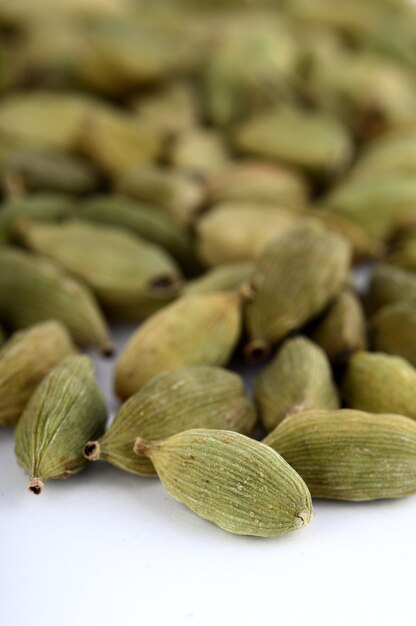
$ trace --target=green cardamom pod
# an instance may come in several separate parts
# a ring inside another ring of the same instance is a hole
[[[364,151],[352,171],[354,178],[363,178],[377,175],[381,177],[387,175],[394,173],[407,174],[416,174],[416,130],[410,129],[396,131],[383,135],[377,140],[369,145]]]
[[[374,413],[392,413],[399,414],[416,419],[416,369],[403,358],[380,353],[356,352],[349,361],[347,369],[342,382],[341,392],[344,399],[351,408],[357,409]]]
[[[113,349],[107,326],[93,295],[86,285],[79,282],[51,261],[15,248],[5,246],[0,248],[0,318],[8,325],[16,329],[25,328],[37,323],[55,318],[67,327],[75,341],[81,345],[95,345],[105,354],[111,354]]]
[[[302,337],[286,340],[273,361],[258,374],[255,384],[255,395],[260,417],[267,432],[273,430],[277,424],[291,414],[311,409],[338,409],[340,404],[336,387],[333,381],[330,365],[325,352],[306,338]]]
[[[169,162],[174,169],[202,179],[208,181],[222,171],[229,163],[229,157],[224,139],[218,131],[196,126],[180,133],[175,139],[172,144],[168,156]]]
[[[36,388],[46,375],[66,357],[77,352],[66,329],[59,322],[49,321],[34,326],[26,330],[15,333],[0,350],[0,425],[15,425],[20,417],[29,399]]]
[[[312,410],[290,416],[280,424],[263,441],[278,452],[304,479],[313,497],[357,501],[388,498],[397,498],[416,493],[416,422],[404,416],[385,414],[373,414],[355,410],[342,409],[335,411],[322,411]]]
[[[357,295],[350,289],[345,289],[336,299],[330,308],[311,333],[312,340],[320,346],[326,353],[331,361],[340,361],[344,360],[357,350],[365,350],[367,347],[367,336],[365,315],[360,301]]]
[[[133,447],[136,437],[142,437],[151,441],[159,441],[179,432],[195,428],[210,428],[231,430],[250,435],[256,421],[256,416],[253,404],[245,395],[243,382],[239,376],[221,368],[202,366],[197,366],[172,372],[163,372],[152,379],[120,408],[107,432],[97,441],[89,441],[84,448],[84,455],[90,460],[102,459],[124,470],[142,475],[151,475],[156,473],[149,458],[134,454]]]
[[[386,261],[391,264],[404,269],[414,272],[416,272],[416,237],[414,238],[405,240],[394,245],[392,249],[387,256]]]
[[[375,350],[386,353],[402,357],[416,367],[416,308],[414,304],[405,302],[398,302],[393,304],[382,307],[370,321],[370,329]]]
[[[202,294],[221,291],[222,292],[228,292],[238,290],[244,282],[248,279],[252,272],[254,264],[250,261],[227,264],[215,267],[208,271],[201,277],[189,282],[185,287],[184,292],[188,295]]]
[[[181,275],[173,259],[160,247],[140,239],[122,229],[74,220],[64,224],[48,224],[36,222],[18,221],[13,228],[20,241],[32,250],[54,260],[66,269],[86,282],[94,292],[100,302],[113,316],[135,320],[143,319],[173,299],[179,291]]]
[[[240,337],[241,326],[240,297],[234,293],[211,293],[186,296],[167,306],[144,322],[132,336],[117,360],[115,374],[115,388],[119,397],[125,399],[133,395],[151,378],[162,371],[171,371],[194,365],[223,365],[227,363]]]
[[[187,506],[200,516],[213,522],[226,531],[237,534],[273,537],[301,528],[310,522],[313,512],[309,491],[300,476],[277,454],[270,448],[241,434],[222,430],[194,429],[177,434],[161,442],[150,442],[139,438],[135,445],[135,452],[150,458],[162,483],[172,496]]]
[[[26,407],[15,430],[16,444],[16,456],[19,463],[30,475],[28,489],[38,496],[41,492],[45,481],[51,478],[66,478],[81,470],[87,463],[82,452],[85,441],[97,438],[103,433],[107,417],[107,411],[99,388],[96,382],[92,363],[88,356],[69,356],[48,374],[37,388]]]
[[[250,342],[246,347],[246,357],[251,360],[263,358],[270,350],[271,345],[278,342],[291,332],[299,328],[321,312],[339,292],[347,281],[350,264],[350,246],[344,238],[313,222],[306,222],[283,235],[270,245],[256,262],[253,273],[244,290],[247,297],[246,312],[246,321]]]
[[[410,271],[385,264],[377,264],[371,276],[369,288],[366,301],[367,307],[370,313],[374,313],[386,305],[402,302],[414,306],[416,305],[416,274]]]

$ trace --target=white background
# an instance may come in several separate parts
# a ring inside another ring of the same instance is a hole
[[[277,539],[263,539],[232,536],[198,517],[170,497],[156,479],[132,476],[103,463],[94,463],[80,474],[66,481],[47,481],[43,495],[36,497],[26,491],[26,476],[15,462],[12,430],[0,429],[0,626],[163,626],[258,626],[290,626],[299,624],[389,626],[414,625],[416,620],[415,596],[416,580],[416,496],[404,500],[361,504],[315,501],[315,520],[304,529]],[[98,375],[112,410],[117,406],[111,392],[111,362],[98,360]],[[118,332],[120,346],[129,333]]]

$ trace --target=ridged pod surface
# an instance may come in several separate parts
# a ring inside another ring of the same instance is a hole
[[[73,221],[66,224],[47,224],[25,221],[16,223],[16,233],[20,240],[32,250],[52,259],[69,271],[85,281],[92,289],[101,303],[114,315],[129,319],[138,320],[143,319],[168,302],[172,300],[179,290],[181,275],[175,263],[162,248],[138,238],[122,229],[79,221]]]
[[[371,320],[370,325],[373,347],[378,351],[402,357],[416,367],[416,308],[414,304],[403,302],[397,302],[397,303],[385,306],[380,309]]]
[[[341,392],[344,399],[351,408],[357,409],[374,413],[395,413],[416,419],[416,370],[410,363],[399,357],[378,353],[360,352],[354,354],[349,361],[347,369],[342,383]]]
[[[255,384],[255,397],[262,422],[267,431],[271,431],[280,422],[291,414],[311,409],[339,409],[339,402],[338,393],[332,378],[331,368],[325,352],[308,339],[303,337],[299,337],[286,341],[272,362],[266,367],[260,371]]]
[[[376,312],[386,305],[404,302],[412,306],[416,306],[416,276],[413,272],[385,264],[378,264],[374,269],[371,278],[366,302],[370,313]]]
[[[37,495],[42,491],[44,482],[51,478],[67,478],[82,469],[88,463],[81,452],[86,441],[99,437],[104,430],[107,417],[107,411],[99,388],[96,382],[91,360],[85,355],[67,357],[58,367],[51,371],[38,387],[27,405],[15,431],[16,443],[16,456],[19,463],[30,474],[28,489]]]
[[[341,409],[337,411],[309,411],[291,416],[278,425],[263,442],[276,450],[304,479],[313,497],[357,501],[388,498],[397,498],[416,493],[416,423],[407,417],[387,414],[372,414],[355,410]]]
[[[152,461],[161,481],[170,494],[200,516],[213,522],[226,531],[236,534],[272,537],[301,528],[309,523],[313,515],[311,499],[306,485],[297,473],[275,452],[261,443],[238,433],[216,430],[195,429],[179,433],[159,443],[153,443],[143,440],[136,442],[136,451],[148,456]]]
[[[187,295],[208,293],[221,291],[222,292],[228,292],[238,290],[244,282],[248,279],[252,272],[253,268],[253,264],[250,260],[245,262],[235,263],[219,266],[207,271],[203,276],[192,281],[187,284],[184,291]]]
[[[363,308],[356,294],[351,289],[347,289],[340,293],[340,294],[314,330],[311,335],[312,340],[318,344],[326,353],[331,361],[344,360],[352,353],[358,350],[365,350],[367,346],[367,339],[366,322]]]
[[[273,343],[277,342],[294,330],[299,328],[316,315],[335,297],[347,281],[351,257],[350,245],[344,238],[327,230],[315,223],[307,222],[291,230],[270,245],[257,261],[247,287],[246,320],[248,332],[251,341],[246,348],[247,358],[257,358],[257,351],[267,353]]]
[[[197,366],[172,372],[164,372],[151,379],[140,391],[129,399],[120,409],[106,433],[96,442],[88,442],[84,449],[85,456],[90,460],[103,459],[124,470],[143,475],[152,475],[156,473],[149,458],[137,455],[132,451],[136,437],[142,437],[151,441],[158,441],[179,432],[195,428],[209,428],[230,430],[249,435],[255,424],[256,416],[253,404],[245,394],[243,382],[239,376],[223,369],[214,367]]]
[[[115,374],[115,389],[120,398],[125,399],[137,392],[152,377],[163,371],[170,371],[194,365],[223,365],[227,363],[240,336],[241,324],[240,299],[236,294],[220,293],[211,293],[183,297],[163,309],[142,324],[132,336],[117,360]]]
[[[15,329],[25,328],[49,319],[57,319],[68,328],[75,341],[82,345],[92,345],[97,347],[105,354],[112,352],[112,346],[107,326],[93,295],[87,286],[79,282],[51,261],[15,248],[0,247],[0,319]]]
[[[0,350],[0,425],[12,425],[16,424],[27,402],[38,385],[48,373],[66,357],[77,352],[67,331],[59,322],[51,321],[33,326],[27,330],[16,332]]]

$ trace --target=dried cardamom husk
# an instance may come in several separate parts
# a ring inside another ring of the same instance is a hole
[[[374,313],[386,305],[400,302],[404,302],[410,305],[416,305],[416,276],[413,272],[386,264],[377,264],[372,273],[366,302],[369,313]]]
[[[24,191],[48,191],[75,194],[91,193],[98,185],[98,175],[90,163],[80,158],[57,151],[47,150],[19,149],[14,152],[1,164],[0,173],[3,189],[8,191],[10,186],[17,185]]]
[[[77,214],[79,219],[94,222],[101,224],[118,226],[126,229],[137,235],[166,249],[180,264],[183,268],[190,272],[198,265],[191,237],[184,225],[174,217],[152,205],[125,197],[117,195],[91,196],[81,205]]]
[[[33,392],[46,375],[66,357],[74,354],[76,350],[66,328],[56,321],[49,321],[33,326],[26,330],[15,332],[0,351],[0,424],[11,426],[16,424]]]
[[[59,225],[25,221],[16,223],[14,230],[20,241],[32,250],[54,260],[67,270],[82,279],[89,285],[105,308],[114,316],[134,320],[143,319],[174,298],[179,293],[181,276],[176,264],[162,248],[138,238],[122,229],[79,221],[74,221]]]
[[[132,451],[136,437],[142,437],[151,441],[158,441],[179,432],[195,428],[209,428],[230,430],[249,435],[257,421],[253,404],[245,395],[243,382],[239,376],[221,368],[202,366],[196,366],[172,372],[164,372],[154,377],[122,406],[106,433],[97,441],[89,441],[84,448],[84,455],[90,460],[102,459],[124,470],[142,475],[152,475],[156,473],[149,458],[137,455]]]
[[[399,242],[393,245],[391,250],[386,257],[386,261],[391,264],[409,271],[416,272],[416,237],[412,239],[410,238],[401,242]]]
[[[275,428],[263,442],[278,452],[304,479],[313,497],[357,501],[403,497],[416,492],[416,422],[404,416],[385,414],[373,414],[355,410],[340,409],[336,411],[322,411],[312,410],[290,416]]]
[[[330,361],[343,361],[353,353],[358,350],[365,350],[367,347],[367,338],[366,321],[362,305],[357,295],[350,289],[344,289],[339,295],[329,309],[318,323],[311,333],[311,339],[321,347],[326,353]]]
[[[215,203],[233,201],[241,201],[245,202],[273,204],[280,207],[294,208],[306,205],[308,198],[308,191],[306,182],[299,173],[285,166],[259,160],[245,160],[233,162],[209,181],[209,195]]]
[[[204,262],[210,266],[221,266],[225,264],[246,261],[258,257],[271,242],[297,225],[300,218],[299,214],[295,211],[264,204],[240,201],[219,203],[199,219],[196,225],[197,235],[197,248],[200,256]]]
[[[273,110],[268,110],[242,122],[235,132],[234,137],[234,145],[242,153],[303,168],[313,173],[332,174],[343,170],[348,164],[352,156],[352,143],[347,129],[336,119],[322,113],[293,108],[283,107]]]
[[[416,182],[414,176],[399,173],[382,176],[376,176],[360,179],[351,179],[335,188],[325,199],[325,207],[361,226],[370,236],[380,239],[386,239],[392,232],[395,226],[404,218],[415,213],[416,197]]]
[[[393,174],[404,174],[411,175],[416,173],[416,129],[406,129],[382,135],[378,140],[373,142],[368,145],[358,160],[351,173],[354,178],[361,179],[368,177],[380,176],[381,177]]]
[[[370,328],[374,349],[378,351],[402,357],[416,367],[416,303],[401,302],[397,302],[383,307],[370,319]]]
[[[286,340],[276,356],[271,363],[261,370],[256,379],[255,386],[255,397],[261,420],[265,429],[269,432],[275,428],[277,424],[292,414],[312,409],[337,409],[340,405],[338,393],[332,377],[331,368],[325,352],[304,336]]]
[[[177,170],[196,177],[200,177],[204,180],[208,181],[221,172],[229,164],[229,157],[224,139],[217,131],[200,127],[195,127],[178,134],[176,138],[172,143],[168,156],[169,163]]]
[[[86,440],[98,438],[104,430],[107,417],[107,411],[99,388],[96,382],[92,363],[88,356],[69,356],[48,374],[37,388],[26,407],[15,430],[16,446],[15,451],[18,462],[29,474],[28,489],[37,496],[41,493],[45,480],[52,478],[66,478],[81,470],[88,463],[81,452]]]
[[[105,354],[111,354],[113,349],[106,322],[92,293],[88,287],[74,278],[55,263],[40,256],[31,254],[17,248],[0,247],[0,319],[14,329],[27,328],[37,323],[55,318],[68,328],[74,340],[81,345],[92,345],[97,347]]]
[[[150,458],[162,483],[171,495],[203,518],[211,521],[228,532],[239,534],[272,537],[301,528],[310,522],[313,514],[310,494],[303,480],[281,457],[270,448],[241,434],[220,430],[194,429],[177,434],[161,442],[150,442],[143,439],[136,440],[135,451]]]
[[[256,262],[251,277],[243,290],[247,300],[245,309],[247,330],[250,340],[246,348],[246,357],[251,360],[261,359],[269,353],[271,345],[278,342],[291,332],[301,327],[324,309],[339,292],[347,281],[351,257],[350,245],[343,237],[327,230],[319,224],[312,222],[305,222],[283,235],[270,245]]]
[[[72,216],[73,212],[72,201],[66,195],[47,193],[37,193],[37,194],[17,196],[10,199],[3,204],[0,208],[0,244],[5,244],[12,243],[13,239],[12,224],[19,218],[27,218],[31,220],[36,220],[48,222],[56,222]]]
[[[149,202],[163,209],[187,225],[192,223],[200,210],[205,198],[205,188],[201,183],[186,174],[155,165],[156,166],[140,166],[127,171],[119,177],[117,186],[119,191],[141,201]]]
[[[161,310],[143,323],[132,336],[117,360],[115,374],[115,389],[120,398],[125,399],[133,395],[151,378],[163,371],[171,371],[194,365],[214,365],[221,366],[227,363],[240,337],[241,324],[240,297],[234,293],[210,293],[185,296]]]
[[[341,393],[348,406],[355,409],[376,413],[391,413],[403,415],[416,419],[416,369],[409,363],[400,357],[379,353],[372,353],[361,351],[354,354],[350,359],[342,382]]]
[[[222,265],[209,270],[202,276],[189,282],[184,289],[184,294],[191,295],[215,292],[229,292],[238,290],[241,286],[251,275],[253,268],[253,262],[249,261],[235,263]]]

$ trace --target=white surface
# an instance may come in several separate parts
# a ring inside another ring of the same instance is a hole
[[[0,626],[163,626],[251,626],[264,625],[289,626],[301,624],[402,626],[414,623],[416,497],[395,501],[360,504],[315,501],[315,520],[307,528],[275,540],[232,536],[198,517],[170,497],[156,479],[146,479],[126,474],[103,463],[93,464],[85,471],[67,481],[48,481],[41,497],[27,493],[25,473],[15,464],[12,431],[0,429]],[[111,362],[98,361],[97,366],[100,379],[113,410],[116,406],[111,394]],[[126,332],[118,334],[122,343]]]

